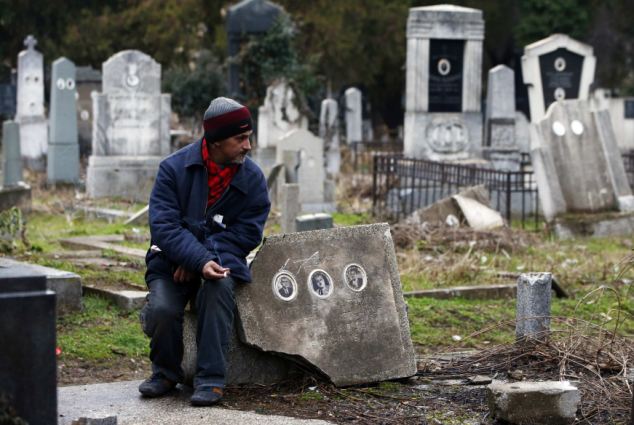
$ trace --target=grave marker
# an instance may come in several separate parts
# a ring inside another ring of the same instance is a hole
[[[19,124],[14,121],[5,121],[3,124],[3,137],[2,141],[3,159],[3,186],[5,187],[14,186],[23,180],[23,176],[22,163],[20,151],[20,133]]]
[[[89,159],[86,184],[88,196],[94,198],[112,196],[141,201],[146,201],[149,196],[160,161],[170,152],[169,129],[169,121],[171,113],[170,95],[160,93],[161,73],[161,66],[149,56],[137,50],[126,50],[115,54],[103,63],[103,93],[93,93],[93,139],[92,154]]]
[[[324,140],[324,145],[326,165],[326,169],[329,174],[333,176],[338,175],[341,161],[341,157],[339,135],[338,104],[333,98],[327,98],[322,101],[321,106],[319,126],[319,137]]]
[[[308,122],[307,117],[296,107],[295,100],[297,96],[293,88],[283,79],[274,83],[267,88],[267,92],[264,104],[258,110],[258,127],[257,142],[258,148],[277,147],[280,139],[292,130],[308,128]]]
[[[50,126],[47,168],[47,183],[77,183],[79,179],[79,152],[76,104],[76,75],[74,63],[63,57],[52,63]]]
[[[362,130],[362,95],[360,90],[355,87],[350,87],[345,92],[345,102],[346,108],[345,112],[346,128],[346,140],[349,145],[355,142],[359,142],[363,141]]]
[[[296,358],[313,366],[331,379],[335,385],[351,385],[412,376],[416,371],[415,357],[401,288],[390,230],[388,224],[363,225],[272,236],[267,238],[252,263],[253,284],[237,287],[236,296],[240,320],[237,325],[243,341],[266,352],[271,351]],[[290,289],[280,294],[281,287]]]
[[[20,126],[21,155],[29,168],[40,171],[44,169],[44,156],[47,152],[48,132],[46,118],[44,112],[44,86],[43,57],[41,53],[34,48],[38,41],[30,34],[23,43],[28,48],[20,52],[18,56],[17,108],[16,119]]]
[[[407,26],[406,104],[404,139],[404,154],[409,157],[437,160],[456,160],[465,159],[479,154],[482,144],[482,119],[480,107],[481,84],[482,44],[484,36],[484,23],[481,10],[449,5],[410,8]]]

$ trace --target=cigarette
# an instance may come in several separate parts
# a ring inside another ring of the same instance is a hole
[[[228,275],[228,273],[226,270],[224,273],[224,277],[225,279]]]

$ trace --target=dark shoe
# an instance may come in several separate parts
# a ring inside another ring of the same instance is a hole
[[[223,389],[219,387],[211,386],[198,386],[195,390],[190,400],[193,406],[210,406],[217,403],[222,399],[223,395]]]
[[[154,373],[152,376],[140,384],[139,389],[140,393],[145,397],[151,398],[155,397],[159,397],[166,394],[175,388],[177,383],[170,380],[160,373]]]

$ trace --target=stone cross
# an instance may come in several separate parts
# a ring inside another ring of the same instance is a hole
[[[53,62],[52,67],[51,90],[51,103],[50,126],[47,168],[47,179],[49,183],[75,183],[79,181],[79,152],[76,104],[76,71],[74,63],[66,58],[62,57]]]
[[[37,40],[34,36],[30,35],[28,35],[25,39],[23,43],[27,48],[29,50],[34,50],[34,49],[37,44]]]
[[[519,276],[517,283],[516,318],[516,339],[520,340],[529,338],[541,340],[547,339],[550,331],[551,300],[552,278],[552,273],[526,273]]]
[[[362,95],[360,90],[352,86],[345,91],[345,101],[346,109],[345,113],[346,125],[346,140],[348,144],[362,141]]]
[[[338,106],[337,101],[331,98],[327,98],[322,101],[321,106],[319,128],[319,135],[324,141],[324,145],[326,165],[326,170],[333,176],[339,173],[341,158],[339,138]]]

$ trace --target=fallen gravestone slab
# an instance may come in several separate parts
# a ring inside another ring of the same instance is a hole
[[[500,213],[473,199],[459,195],[455,195],[451,197],[457,204],[468,225],[475,230],[488,230],[498,228],[504,226],[504,221]]]
[[[524,382],[502,383],[495,382],[487,387],[487,400],[492,417],[514,425],[557,425],[572,424],[575,420],[575,414],[581,398],[579,390],[567,381],[546,381],[544,382]]]
[[[417,369],[389,226],[385,223],[302,232],[272,236],[266,239],[252,263],[253,284],[237,287],[236,298],[239,314],[238,329],[241,340],[264,351],[285,355],[316,368],[336,385],[351,385],[413,376]]]
[[[82,299],[81,301],[82,292],[81,277],[75,273],[42,266],[35,264],[21,262],[8,258],[4,257],[0,259],[0,268],[5,270],[9,269],[24,270],[34,274],[41,274],[46,276],[46,288],[55,292],[57,300],[56,304],[57,308],[57,314],[63,314],[82,310]]]

